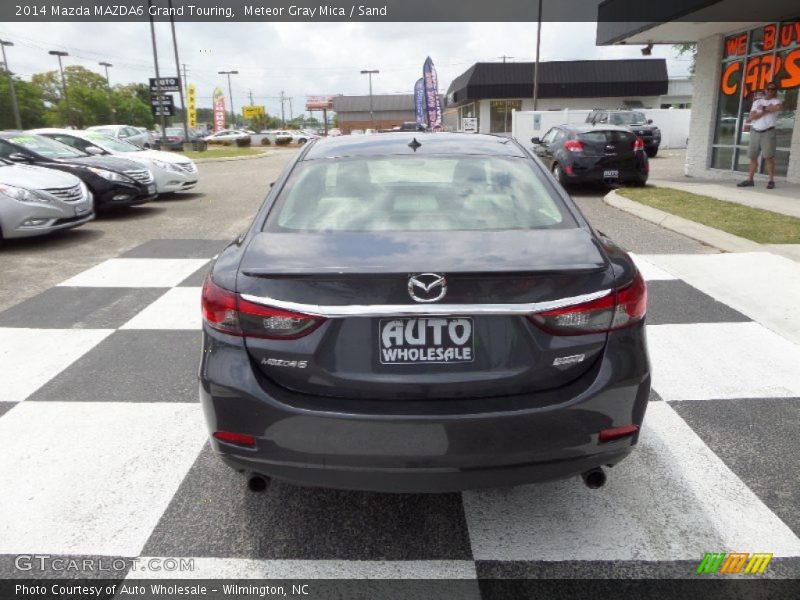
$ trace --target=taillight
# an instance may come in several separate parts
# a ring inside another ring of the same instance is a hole
[[[647,297],[646,284],[638,270],[633,280],[629,285],[602,298],[581,304],[533,314],[527,317],[542,330],[555,335],[581,335],[608,331],[623,328],[639,321],[645,316]]]
[[[204,283],[202,294],[202,310],[205,321],[211,328],[231,335],[275,339],[296,339],[312,332],[325,320],[321,318],[256,304],[243,299],[237,294],[215,284],[209,274]]]
[[[577,140],[567,140],[564,144],[564,149],[573,152],[583,152],[584,147],[581,141]]]
[[[636,138],[633,144],[633,150],[636,151],[640,151],[644,150],[645,145],[643,139],[640,137],[636,137]]]

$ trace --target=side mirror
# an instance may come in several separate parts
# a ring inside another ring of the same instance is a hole
[[[17,152],[15,153],[11,153],[7,158],[14,162],[24,162],[26,163],[31,161],[30,157],[23,153]]]
[[[653,120],[652,119],[648,119],[647,122],[648,124],[652,124],[653,122]]]
[[[533,137],[532,139],[531,137],[531,142],[538,145],[542,143],[541,139],[538,137]]]
[[[101,155],[105,154],[105,152],[102,148],[95,146],[88,146],[85,150],[86,153],[90,155]]]

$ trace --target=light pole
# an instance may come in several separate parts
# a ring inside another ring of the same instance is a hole
[[[0,40],[0,47],[2,47],[2,53],[4,68],[6,72],[8,79],[12,108],[14,115],[16,129],[20,130],[22,129],[21,118],[11,71],[7,61],[5,49],[6,46],[14,46],[13,42],[2,40]]]
[[[70,108],[68,99],[66,82],[63,68],[62,57],[69,56],[68,52],[53,50],[49,51],[50,56],[51,55],[57,56],[59,64],[60,73],[62,82],[62,89],[67,115],[67,120],[69,124],[73,124],[72,119],[72,114]]]
[[[233,70],[229,71],[219,71],[218,74],[226,75],[227,76],[229,91],[229,95],[231,107],[231,114],[232,118],[231,123],[231,128],[235,128],[235,113],[233,100],[232,93],[231,81],[230,76],[238,74],[238,70]]]
[[[538,0],[538,13],[537,32],[536,51],[535,64],[534,79],[533,102],[533,110],[536,111],[537,109],[539,86],[540,49],[541,28],[542,14],[542,8],[543,0]]]
[[[363,74],[367,74],[369,77],[369,90],[370,112],[370,118],[373,130],[375,128],[373,106],[372,78],[372,74],[378,74],[380,70],[361,70],[360,73]]]
[[[176,36],[174,19],[172,7],[172,0],[168,0],[168,5],[170,16],[170,21],[176,68],[176,73],[180,78],[180,63]],[[183,117],[184,140],[184,144],[189,143],[188,122],[187,114],[184,96],[184,92],[185,80],[182,85],[179,86],[179,95]]]

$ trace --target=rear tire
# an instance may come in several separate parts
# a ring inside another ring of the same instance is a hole
[[[567,183],[563,170],[558,163],[554,163],[552,170],[553,174],[558,181],[562,186],[566,187]]]
[[[655,148],[647,148],[645,151],[648,157],[651,158],[655,157],[658,153],[658,147],[653,147]]]

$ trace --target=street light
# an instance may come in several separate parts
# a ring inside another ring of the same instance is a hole
[[[235,126],[235,113],[233,99],[232,95],[231,80],[229,76],[239,74],[238,70],[232,70],[230,71],[219,71],[218,74],[227,75],[228,84],[229,90],[229,95],[231,107],[231,127],[234,128]]]
[[[12,74],[7,61],[5,49],[6,46],[14,46],[13,42],[2,40],[0,40],[0,47],[2,47],[2,53],[4,68],[6,72],[8,79],[12,108],[14,115],[16,129],[21,130],[22,128],[21,120]]]
[[[70,56],[67,52],[54,50],[52,50],[48,53],[58,57],[59,66],[62,83],[62,89],[67,115],[67,119],[70,124],[72,124],[71,112],[68,99],[66,82],[62,62],[62,57]]]
[[[369,89],[370,111],[370,118],[373,130],[375,128],[373,106],[372,78],[372,74],[378,74],[380,70],[361,70],[360,72],[362,75],[366,73],[369,77]]]

